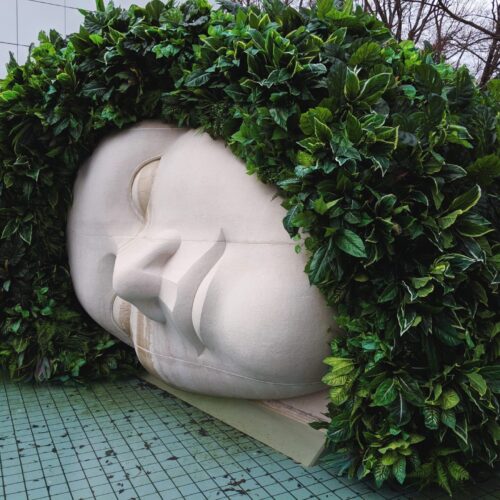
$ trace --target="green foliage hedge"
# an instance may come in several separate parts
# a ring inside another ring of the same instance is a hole
[[[11,61],[6,79],[0,83],[0,283],[1,291],[0,362],[15,376],[32,376],[38,380],[76,376],[100,376],[132,364],[132,354],[91,323],[75,302],[67,269],[64,231],[73,180],[78,167],[105,134],[146,118],[158,118],[187,127],[201,127],[215,137],[221,137],[261,180],[279,186],[288,214],[283,222],[293,238],[303,239],[310,256],[306,271],[336,311],[345,335],[332,341],[325,383],[330,386],[329,460],[338,470],[374,478],[378,485],[389,479],[423,485],[434,482],[449,492],[457,483],[498,462],[500,432],[499,203],[500,156],[497,142],[500,84],[494,80],[486,92],[479,91],[465,67],[457,71],[416,50],[410,42],[397,43],[379,21],[347,3],[340,11],[331,0],[320,0],[315,8],[298,11],[272,0],[261,11],[228,3],[213,11],[205,0],[193,0],[178,7],[155,0],[144,8],[133,6],[127,11],[97,1],[96,13],[87,13],[82,30],[65,40],[55,32],[42,36],[25,66]]]

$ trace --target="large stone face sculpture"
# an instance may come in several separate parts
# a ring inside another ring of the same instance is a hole
[[[135,348],[139,359],[147,370],[180,389],[211,395],[255,399],[287,398],[316,392],[322,388],[323,360],[328,354],[334,316],[317,289],[310,286],[304,270],[306,256],[294,252],[294,243],[281,224],[285,213],[274,189],[247,175],[245,167],[224,145],[199,132],[171,127],[155,122],[146,122],[106,139],[79,172],[68,222],[68,248],[72,278],[78,298],[85,309],[101,326]]]

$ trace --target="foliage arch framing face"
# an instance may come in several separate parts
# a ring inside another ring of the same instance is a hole
[[[380,486],[385,480],[435,482],[448,491],[478,464],[494,466],[499,453],[500,333],[498,277],[500,259],[498,186],[500,163],[497,139],[500,83],[492,80],[487,92],[480,92],[465,68],[456,71],[406,42],[397,44],[380,22],[348,3],[339,11],[332,0],[320,0],[312,10],[296,11],[272,0],[262,10],[237,8],[231,3],[213,11],[205,0],[195,0],[179,6],[158,1],[126,11],[98,1],[96,13],[88,13],[81,31],[64,41],[55,31],[42,36],[23,67],[11,61],[6,79],[0,82],[0,303],[0,362],[13,376],[37,378],[99,377],[131,365],[132,355],[91,323],[76,303],[67,272],[64,227],[75,172],[103,135],[143,119],[156,118],[185,127],[200,128],[224,140],[262,181],[279,186],[288,214],[283,223],[293,238],[302,237],[310,258],[306,271],[336,311],[345,336],[332,342],[332,356],[324,361],[332,368],[323,381],[331,387],[330,423],[328,427],[331,466],[363,476],[372,475]]]

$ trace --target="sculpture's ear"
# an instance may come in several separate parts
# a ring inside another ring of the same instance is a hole
[[[146,219],[146,216],[152,187],[158,166],[160,162],[160,157],[156,157],[145,162],[140,166],[133,179],[131,189],[131,193],[133,206],[139,216]]]

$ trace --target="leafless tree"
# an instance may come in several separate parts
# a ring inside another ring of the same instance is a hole
[[[476,75],[481,85],[485,85],[490,79],[498,75],[500,68],[500,0],[360,0],[359,4],[366,10],[374,14],[390,28],[398,40],[409,39],[420,45],[427,41],[437,56],[442,56],[457,66],[466,63]]]
[[[468,27],[473,36],[474,43],[467,43],[467,40],[455,40],[455,45],[476,59],[480,84],[484,85],[493,77],[498,76],[500,69],[500,0],[490,0],[489,5],[487,1],[471,16],[465,17],[461,16],[444,4],[444,0],[438,0],[441,8],[446,15],[452,20],[459,22]]]

